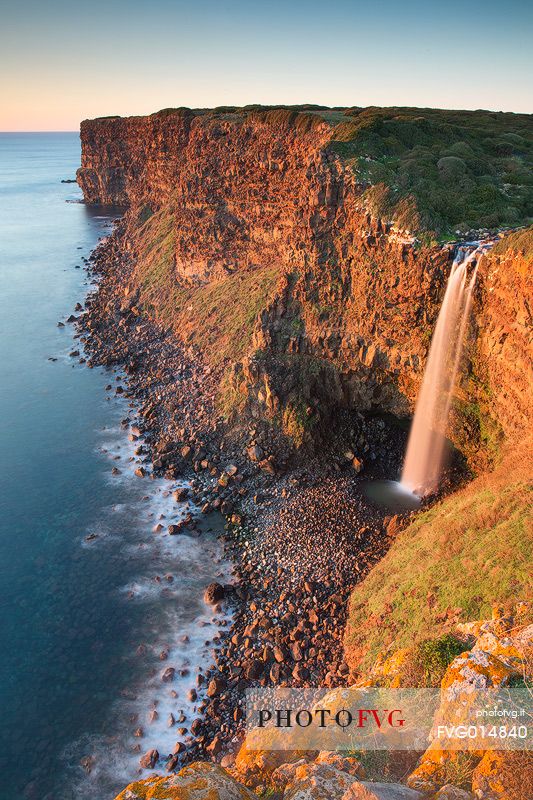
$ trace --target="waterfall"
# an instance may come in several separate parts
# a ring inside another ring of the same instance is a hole
[[[433,492],[437,489],[443,465],[448,417],[456,378],[460,363],[463,344],[471,306],[473,289],[476,278],[477,266],[468,279],[468,266],[479,254],[479,249],[470,250],[461,247],[454,261],[448,281],[443,301],[431,343],[421,389],[417,401],[401,478],[401,486],[421,497]]]

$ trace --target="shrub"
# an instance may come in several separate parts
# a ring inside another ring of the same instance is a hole
[[[439,685],[448,667],[455,657],[465,651],[465,644],[450,634],[445,634],[439,638],[422,640],[415,648],[413,655],[413,669],[421,678],[420,686],[435,687]]]

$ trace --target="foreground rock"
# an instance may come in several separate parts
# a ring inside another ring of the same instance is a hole
[[[456,657],[449,666],[442,680],[441,703],[436,716],[449,723],[462,720],[465,707],[474,690],[498,691],[500,687],[508,686],[513,678],[531,679],[533,647],[533,625],[516,625],[514,617],[497,617],[493,620],[459,625],[463,633],[476,635],[472,649]],[[446,750],[435,740],[422,756],[417,767],[408,778],[407,782],[410,787],[426,792],[434,792],[445,785],[449,774],[461,773],[464,781],[470,782],[475,796],[480,800],[525,800],[533,795],[533,759],[529,752],[481,752],[471,747],[471,752]]]
[[[259,795],[287,800],[421,800],[422,794],[397,783],[374,783],[362,781],[350,773],[324,762],[307,762],[302,760],[296,763],[285,764],[286,774],[284,785],[273,789],[267,788],[265,784],[254,793],[234,779],[220,766],[203,762],[195,762],[172,777],[155,776],[130,784],[115,800],[182,800],[251,800]]]
[[[239,784],[219,766],[201,762],[194,762],[189,766],[182,769],[175,775],[168,777],[154,776],[141,781],[133,782],[117,796],[116,800],[253,800],[254,796],[247,788]]]

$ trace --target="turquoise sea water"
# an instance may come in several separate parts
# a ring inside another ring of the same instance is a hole
[[[132,728],[144,722],[151,704],[171,702],[158,682],[159,652],[164,646],[176,668],[188,659],[193,677],[195,664],[206,658],[202,648],[212,621],[200,597],[205,584],[225,570],[219,562],[218,547],[208,533],[198,540],[187,537],[156,537],[151,530],[160,513],[169,521],[184,512],[170,503],[168,482],[133,479],[132,446],[118,421],[128,412],[124,401],[105,394],[110,375],[81,365],[68,355],[74,346],[71,327],[57,328],[87,291],[85,270],[75,268],[109,229],[109,218],[80,204],[77,185],[59,182],[73,177],[80,158],[78,134],[0,134],[0,653],[0,800],[81,798],[107,800],[137,769],[139,755],[133,752]],[[148,729],[142,751],[153,745],[170,753],[173,737],[164,720]],[[174,686],[178,707],[193,679]],[[185,633],[191,637],[184,654],[177,638]],[[112,479],[110,469],[122,463],[121,476]],[[160,575],[170,573],[174,579],[161,586]],[[90,758],[88,776],[79,761]],[[92,542],[85,542],[90,532],[98,535]]]

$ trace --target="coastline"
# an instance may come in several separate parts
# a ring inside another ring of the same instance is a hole
[[[203,513],[220,512],[227,520],[223,543],[225,557],[233,564],[234,584],[214,589],[214,612],[229,611],[233,621],[221,636],[214,664],[204,672],[207,696],[198,702],[186,747],[177,747],[174,753],[157,752],[157,762],[171,770],[202,757],[231,766],[242,739],[244,689],[254,686],[344,686],[354,679],[343,656],[343,635],[349,595],[353,587],[384,554],[403,521],[370,506],[362,491],[362,477],[332,441],[331,450],[315,456],[302,456],[293,464],[276,450],[267,430],[232,430],[218,412],[214,400],[221,371],[204,366],[199,355],[140,312],[128,290],[130,270],[127,254],[122,247],[120,221],[113,234],[98,246],[87,263],[97,289],[86,299],[85,312],[75,322],[87,355],[87,366],[122,367],[127,378],[115,387],[115,392],[126,396],[139,410],[137,420],[124,420],[132,439],[138,439],[136,481],[158,475],[189,480],[189,489],[183,492]],[[400,468],[406,433],[390,425],[385,418],[358,416],[359,433],[374,443],[364,477],[390,477]],[[160,535],[194,535],[197,524],[195,514],[187,515],[177,529],[161,530]],[[146,767],[155,767],[156,755],[140,754]]]

